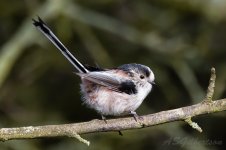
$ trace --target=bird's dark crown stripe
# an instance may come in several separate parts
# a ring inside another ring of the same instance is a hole
[[[148,77],[150,76],[150,72],[147,67],[140,64],[133,63],[131,64],[125,64],[121,66],[117,67],[120,69],[125,70],[123,71],[128,71],[128,72],[132,70],[136,70],[137,68],[137,70],[142,72],[142,73]]]

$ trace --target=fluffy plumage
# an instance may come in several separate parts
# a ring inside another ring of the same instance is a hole
[[[134,63],[130,64],[125,64],[113,69],[102,69],[98,67],[93,67],[84,65],[77,60],[60,41],[47,26],[38,16],[38,20],[33,20],[34,26],[38,28],[60,51],[78,71],[77,75],[80,76],[82,81],[81,86],[81,91],[83,95],[83,102],[91,108],[95,109],[99,113],[103,116],[104,115],[112,115],[117,116],[121,115],[130,114],[136,115],[135,111],[141,104],[152,88],[153,83],[155,78],[153,73],[150,68],[144,65]]]

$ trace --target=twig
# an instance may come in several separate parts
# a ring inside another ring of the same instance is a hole
[[[205,102],[211,102],[213,97],[214,92],[215,84],[216,77],[215,68],[212,67],[211,70],[211,76],[209,81],[209,85],[207,91],[206,97],[204,101]]]
[[[208,87],[206,96],[203,102],[203,103],[210,104],[211,104],[214,92],[215,85],[216,75],[215,68],[212,67],[211,70],[211,74]],[[196,123],[191,120],[191,117],[189,117],[185,119],[185,123],[186,122],[193,128],[200,132],[202,132],[202,130],[200,126]]]
[[[65,132],[65,136],[66,136],[70,137],[75,138],[81,142],[87,145],[88,147],[90,144],[90,142],[83,138],[78,134],[72,130],[73,131],[70,130]]]
[[[142,116],[143,119],[139,121],[139,123],[134,120],[133,117],[113,119],[108,120],[107,124],[101,120],[94,120],[87,122],[69,124],[55,125],[38,126],[34,127],[30,126],[29,127],[9,128],[4,128],[0,129],[0,140],[5,141],[15,139],[25,139],[45,137],[49,137],[66,136],[71,137],[71,133],[84,134],[92,133],[97,132],[109,132],[116,131],[116,132],[124,130],[137,129],[148,127],[164,123],[187,119],[187,118],[196,116],[204,114],[218,112],[226,110],[226,99],[217,100],[212,102],[211,105],[202,102],[197,104],[172,110],[164,111],[153,114]],[[64,131],[70,131],[70,135],[69,133]]]
[[[185,118],[185,122],[186,122],[193,128],[200,132],[202,132],[202,130],[200,126],[196,123],[191,120],[191,117],[190,117],[186,119]]]

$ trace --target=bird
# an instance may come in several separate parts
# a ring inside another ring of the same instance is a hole
[[[152,70],[148,66],[136,63],[124,64],[118,67],[108,69],[104,69],[99,67],[93,67],[88,65],[84,65],[76,59],[57,37],[39,16],[37,20],[33,19],[33,25],[45,35],[58,49],[67,59],[75,68],[77,71],[75,74],[81,78],[81,82],[80,86],[82,95],[82,101],[90,108],[96,110],[96,112],[100,114],[102,119],[106,121],[106,116],[115,116],[132,115],[136,121],[139,117],[136,112],[136,109],[141,105],[143,101],[146,97],[151,91],[155,80],[155,76]]]

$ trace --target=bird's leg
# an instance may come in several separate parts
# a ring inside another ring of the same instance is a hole
[[[130,114],[133,115],[135,121],[137,122],[138,118],[139,117],[135,111],[130,111]]]
[[[106,117],[102,115],[101,116],[102,120],[106,123],[107,123]]]
[[[142,119],[142,117],[138,115],[137,114],[135,111],[130,111],[130,114],[133,115],[134,118],[137,123],[138,119]]]

